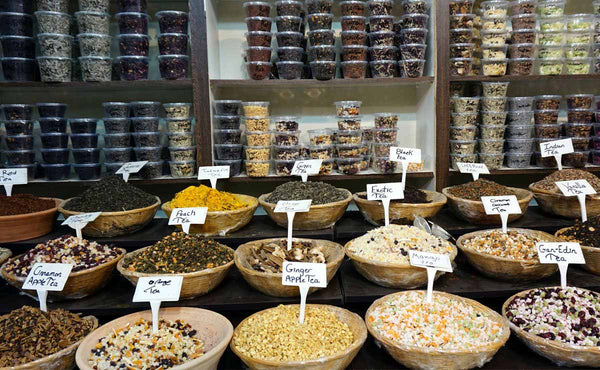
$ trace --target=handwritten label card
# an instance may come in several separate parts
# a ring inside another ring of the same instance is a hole
[[[303,182],[307,182],[308,176],[316,175],[319,174],[322,164],[323,160],[321,159],[317,159],[313,160],[303,160],[295,161],[290,175],[297,176],[301,176]]]
[[[160,306],[163,301],[167,302],[171,301],[174,302],[179,300],[183,277],[181,276],[155,276],[151,277],[140,277],[136,285],[136,288],[132,302],[150,302],[152,311],[153,333],[158,332],[159,312]]]
[[[488,167],[482,163],[463,163],[461,162],[456,164],[458,168],[461,173],[468,173],[472,174],[474,181],[478,180],[481,174],[490,174]]]
[[[432,302],[433,285],[437,271],[451,272],[453,271],[451,263],[448,255],[417,251],[413,250],[409,250],[409,257],[411,266],[419,267],[427,269],[428,282],[427,289],[427,296],[426,300],[428,304]]]
[[[390,201],[396,199],[404,199],[404,190],[401,183],[384,183],[380,184],[367,184],[367,200],[381,200],[384,208],[384,214],[385,226],[389,226],[389,211]]]
[[[573,180],[571,181],[561,181],[555,183],[557,186],[565,196],[577,196],[580,206],[582,223],[587,221],[586,199],[586,195],[592,195],[597,193],[587,180]]]
[[[195,224],[204,224],[207,216],[208,208],[206,207],[192,207],[188,208],[177,208],[172,210],[169,220],[168,225],[181,225],[183,231],[189,235],[190,225]]]
[[[409,163],[419,163],[422,161],[421,156],[421,149],[412,148],[390,147],[390,160],[393,161],[401,162],[402,166],[402,189],[405,190],[406,179]]]
[[[540,263],[545,264],[558,264],[559,269],[561,276],[561,285],[564,289],[567,285],[567,272],[569,264],[585,264],[585,259],[579,243],[561,242],[544,242],[542,243],[537,243],[537,250]]]
[[[217,180],[231,177],[230,176],[230,166],[201,166],[198,170],[198,180],[210,180],[211,186],[214,189],[216,189]]]
[[[299,323],[304,324],[306,300],[308,292],[310,287],[314,287],[327,288],[327,279],[326,264],[322,263],[312,263],[292,262],[284,261],[283,266],[282,281],[282,285],[287,286],[298,286],[300,290],[301,299]]]
[[[290,250],[292,245],[292,239],[293,221],[296,212],[307,212],[310,210],[312,199],[306,200],[282,201],[278,201],[274,210],[275,213],[287,213],[288,226],[287,243],[287,249]]]
[[[6,169],[0,169],[0,184],[4,186],[7,196],[12,196],[12,189],[13,185],[24,185],[28,183],[27,170],[26,168],[8,168]]]
[[[574,150],[571,138],[566,139],[558,140],[540,143],[540,151],[542,157],[547,157],[554,156],[556,160],[559,170],[562,170],[562,155],[574,152]]]
[[[77,238],[82,239],[82,229],[90,222],[92,222],[98,218],[101,214],[101,212],[95,212],[93,213],[84,213],[76,215],[69,216],[61,225],[67,225],[72,228],[76,230],[76,234]]]
[[[128,181],[130,174],[134,174],[139,172],[148,162],[149,161],[138,161],[136,162],[128,162],[123,164],[115,173],[116,174],[120,174],[123,176],[123,180],[126,182]]]
[[[505,234],[507,231],[508,216],[511,214],[521,214],[522,212],[517,199],[513,194],[509,196],[492,196],[480,197],[483,204],[486,214],[491,215],[497,214],[500,215],[502,223],[502,229]]]
[[[72,269],[72,264],[46,263],[35,263],[32,267],[22,287],[25,290],[36,290],[40,304],[40,308],[43,312],[47,312],[47,305],[46,303],[48,291],[62,291],[67,281]]]

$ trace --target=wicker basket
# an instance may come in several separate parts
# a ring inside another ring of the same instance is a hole
[[[534,334],[528,332],[518,327],[509,321],[510,328],[529,348],[538,354],[549,359],[553,362],[560,366],[600,367],[600,347],[579,346],[559,342],[555,340],[545,339]],[[506,318],[506,309],[510,302],[516,298],[525,295],[533,289],[515,294],[511,297],[503,304],[502,311],[503,316]],[[551,287],[555,289],[560,287]]]
[[[249,242],[239,246],[235,252],[234,258],[236,266],[246,281],[254,288],[264,294],[277,297],[295,297],[300,295],[299,290],[297,286],[285,286],[281,284],[282,277],[282,273],[269,273],[254,270],[248,262],[248,256],[252,248],[259,245],[270,242],[274,242],[288,239],[276,238]],[[326,266],[328,283],[334,277],[342,262],[344,257],[344,252],[343,247],[339,244],[331,241],[323,240],[301,239],[294,238],[295,241],[300,241],[311,242],[322,247],[326,256],[327,262]],[[311,287],[308,294],[311,294],[321,288]]]
[[[4,248],[0,248],[0,266],[4,264],[12,255],[12,251],[8,249]]]
[[[469,240],[473,238],[491,231],[492,230],[484,230],[462,235],[457,241],[457,246],[466,256],[471,265],[485,275],[490,277],[508,281],[531,281],[540,280],[554,274],[558,268],[556,264],[543,264],[537,260],[519,260],[485,254],[470,248],[465,247],[465,243]],[[509,228],[508,231],[516,231],[520,233],[539,238],[549,242],[556,242],[561,240],[554,236],[540,231],[525,229]]]
[[[353,334],[354,340],[352,344],[344,351],[330,356],[313,360],[290,362],[269,361],[253,358],[241,353],[235,345],[233,340],[231,343],[231,349],[250,369],[263,370],[285,369],[290,370],[294,369],[313,370],[345,369],[352,361],[363,345],[367,337],[367,332],[364,321],[358,315],[340,307],[326,305],[306,304],[307,309],[311,307],[327,309],[335,313],[340,321],[346,323]],[[257,313],[247,318],[240,323],[234,332],[234,336],[246,322],[255,316],[273,309],[271,308]]]
[[[586,263],[582,267],[588,271],[596,275],[600,275],[600,248],[598,248],[581,245],[582,252],[584,256]],[[569,228],[565,228],[558,230],[554,235],[564,241],[567,239],[562,238],[561,234],[572,228],[570,226]]]
[[[214,289],[224,280],[234,263],[233,260],[226,264],[212,268],[190,273],[170,274],[174,276],[182,276],[183,278],[180,295],[180,299],[191,299],[206,294]],[[165,276],[164,273],[153,274],[131,271],[123,267],[124,259],[117,264],[117,270],[129,281],[136,287],[139,277]],[[150,247],[146,247],[130,253],[125,257],[131,257],[136,255]],[[225,246],[233,255],[234,250]]]
[[[0,243],[6,243],[31,239],[45,235],[51,232],[55,224],[57,216],[58,207],[64,200],[56,198],[40,198],[43,199],[51,199],[55,201],[56,206],[50,209],[38,212],[9,216],[0,216]]]
[[[578,197],[575,196],[569,197],[540,189],[531,184],[529,187],[532,191],[537,202],[543,211],[558,216],[573,219],[581,218],[581,212]],[[586,198],[586,209],[588,217],[594,217],[600,215],[600,195],[588,195]]]
[[[377,331],[372,326],[368,319],[372,311],[381,304],[393,297],[409,293],[407,292],[401,292],[388,295],[376,300],[369,308],[366,314],[367,329],[377,342],[381,343],[388,353],[398,362],[404,366],[414,369],[442,369],[446,370],[461,369],[469,369],[479,367],[490,361],[499,349],[505,344],[509,337],[510,331],[508,324],[504,318],[494,311],[473,300],[442,292],[434,291],[434,300],[436,295],[441,295],[469,305],[477,312],[486,314],[490,318],[501,324],[503,328],[503,334],[501,340],[493,344],[485,345],[469,350],[438,350],[419,347],[411,345],[406,345],[395,342],[383,336]]]
[[[432,191],[421,190],[427,194],[427,200],[431,203],[415,204],[395,202],[391,202],[389,208],[389,215],[390,223],[401,224],[411,224],[417,216],[428,218],[435,216],[447,202],[447,197],[440,193]],[[381,226],[385,224],[384,208],[380,201],[371,201],[364,198],[367,192],[362,192],[353,194],[353,199],[364,217],[370,223],[376,226]]]

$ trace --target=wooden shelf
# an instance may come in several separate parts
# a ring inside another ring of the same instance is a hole
[[[494,170],[490,170],[490,175],[534,175],[549,174],[554,172],[558,170],[558,168],[538,168],[532,167],[534,168],[515,169],[505,168]],[[600,172],[600,166],[589,166],[580,169],[592,172]],[[457,175],[463,175],[458,171],[450,168],[450,175],[456,176]],[[564,168],[570,168],[569,166]],[[469,175],[468,173],[464,175]]]
[[[520,76],[515,76],[509,75],[497,77],[480,75],[476,76],[449,76],[449,82],[486,82],[490,81],[523,82],[552,81],[566,81],[575,80],[579,81],[584,80],[596,80],[600,81],[600,74],[587,74],[583,75],[542,75]]]
[[[214,79],[210,80],[210,85],[212,89],[225,88],[243,88],[262,89],[266,88],[270,89],[275,88],[296,88],[300,89],[309,88],[332,88],[377,86],[411,85],[426,84],[430,84],[434,82],[434,76],[426,76],[418,78],[382,78],[376,79],[372,78],[362,79],[335,79],[326,81],[322,81],[311,79],[289,80],[269,80],[257,81],[253,80],[221,79]]]
[[[188,90],[192,91],[192,80],[186,79],[184,80],[150,80],[128,81],[92,82],[72,82],[56,83],[34,82],[0,82],[0,89],[3,93],[22,90],[51,91],[61,93],[68,91],[86,92],[95,93],[101,91],[134,90]]]
[[[133,184],[144,185],[172,184],[196,184],[200,182],[196,177],[178,178],[168,177],[167,176],[154,179],[139,179],[131,178],[128,182]],[[38,179],[32,180],[27,183],[32,184],[49,184],[56,185],[75,184],[90,185],[94,183],[99,181],[101,179],[93,180],[80,180],[76,178],[69,179],[53,181],[42,179]]]
[[[309,176],[310,181],[335,181],[356,180],[387,179],[398,179],[402,177],[402,173],[386,174],[378,174],[375,173],[371,174],[345,175]],[[258,177],[237,176],[229,179],[228,181],[233,183],[242,182],[271,182],[297,180],[299,176],[280,176]],[[407,178],[434,178],[434,173],[431,171],[425,171],[423,172],[411,172],[407,173]]]

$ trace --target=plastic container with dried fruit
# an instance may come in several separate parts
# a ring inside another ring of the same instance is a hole
[[[450,74],[453,76],[467,76],[472,73],[473,65],[473,58],[451,58],[449,62],[450,62]]]
[[[334,37],[334,30],[317,30],[315,31],[309,31],[308,36],[311,46],[328,45],[334,45],[335,38]],[[352,44],[350,41],[353,40],[358,43],[361,40],[366,40],[366,32],[358,31],[342,31],[341,35],[343,45]],[[301,39],[300,42],[293,42],[293,45],[284,45],[282,46],[291,46],[302,47]],[[300,39],[302,38],[302,34],[300,34]],[[280,48],[282,45],[279,45]]]
[[[425,59],[406,59],[402,58],[401,65],[403,71],[402,76],[410,78],[417,78],[423,76],[425,63]]]
[[[409,29],[401,29],[400,34],[400,40],[402,44],[423,44],[427,43],[428,29],[424,28],[411,28]],[[452,43],[471,42],[469,41],[450,41]],[[472,32],[471,35],[472,38]]]
[[[475,15],[473,14],[458,14],[456,15],[450,15],[450,29],[465,28],[473,28]]]
[[[473,29],[471,28],[463,28],[461,29],[451,29],[450,32],[450,43],[453,44],[472,43],[473,41]]]
[[[554,139],[559,139],[562,129],[562,125],[558,124],[537,124],[533,127],[535,127],[535,135],[537,138]]]
[[[117,37],[120,52],[121,56],[148,56],[149,50],[149,36],[141,34],[122,34]],[[166,52],[161,54],[187,54],[187,35],[182,35],[186,37],[185,42],[185,50],[181,50],[180,52]],[[110,55],[110,49],[108,49],[109,53],[106,56]],[[80,42],[81,45],[81,39]]]
[[[499,58],[499,59],[482,59],[483,73],[486,76],[503,76],[506,74],[508,63],[508,59]]]
[[[330,129],[316,129],[314,130],[308,130],[309,140],[311,145],[329,145],[333,144],[334,140],[334,131]]]

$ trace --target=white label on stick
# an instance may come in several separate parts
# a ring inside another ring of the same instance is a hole
[[[458,162],[460,163],[456,163],[456,164],[458,168],[461,173],[468,173],[472,174],[473,178],[475,181],[479,179],[480,174],[490,174],[488,167],[485,164],[481,163],[466,163]]]
[[[133,298],[133,302],[150,302],[152,313],[153,333],[158,332],[159,314],[160,306],[162,301],[178,301],[180,296],[181,287],[183,279],[183,276],[155,276],[151,277],[140,277],[136,285],[136,289]]]
[[[521,214],[522,212],[517,199],[513,194],[509,196],[492,196],[480,197],[483,204],[486,214],[490,215],[499,214],[501,218],[502,224],[502,229],[505,234],[507,231],[508,216],[511,214]]]
[[[217,180],[218,179],[230,178],[230,166],[205,166],[199,167],[198,172],[198,180],[210,180],[212,189],[216,188]]]
[[[561,242],[543,242],[541,243],[537,243],[538,256],[541,264],[558,264],[561,277],[561,285],[564,289],[567,285],[567,272],[569,264],[585,264],[585,259],[579,243]]]
[[[433,287],[436,274],[438,270],[448,272],[452,272],[452,266],[449,257],[447,255],[409,250],[410,265],[417,267],[426,268],[428,279],[426,301],[428,303],[432,303]]]
[[[12,196],[12,189],[13,185],[24,185],[28,183],[27,168],[7,168],[5,169],[0,169],[0,184],[4,186],[7,196]]]
[[[318,287],[323,288],[327,287],[327,281],[326,264],[322,263],[310,263],[292,262],[284,261],[283,266],[282,281],[282,285],[287,286],[298,286],[300,290],[301,299],[299,323],[304,324],[306,300],[308,292],[310,287]]]
[[[181,225],[184,232],[187,234],[189,233],[190,225],[195,224],[204,224],[207,216],[208,208],[206,207],[192,207],[188,208],[176,208],[172,210],[169,220],[168,225]]]
[[[135,162],[128,162],[123,164],[115,173],[116,174],[121,174],[123,177],[123,181],[127,182],[130,174],[134,174],[139,172],[148,162],[149,161],[139,161]]]
[[[279,200],[274,210],[275,213],[287,213],[288,226],[287,241],[287,251],[291,250],[292,244],[292,240],[293,222],[296,212],[307,212],[310,210],[312,199],[306,200],[280,201]]]
[[[307,181],[308,176],[317,175],[320,171],[322,163],[322,159],[317,159],[313,160],[303,160],[295,161],[290,175],[297,176],[301,176],[303,182]]]
[[[67,281],[72,268],[72,264],[46,263],[35,263],[32,267],[22,287],[25,290],[36,290],[40,304],[40,310],[46,312],[47,310],[46,300],[48,291],[62,291]]]
[[[82,237],[81,230],[90,222],[92,222],[98,218],[101,214],[101,212],[95,212],[93,213],[86,213],[75,215],[70,216],[60,225],[67,225],[72,228],[76,230],[76,235],[80,240]]]
[[[390,147],[390,160],[399,162],[420,163],[421,161],[421,150],[414,148]]]
[[[404,191],[402,183],[385,183],[381,184],[367,184],[367,200],[381,200],[384,210],[384,214],[385,226],[389,226],[389,212],[390,200],[397,199],[404,199]]]
[[[585,180],[573,180],[571,181],[561,181],[555,183],[557,186],[565,196],[577,196],[580,206],[581,216],[582,222],[586,222],[587,220],[586,199],[586,195],[592,195],[597,193],[592,186]]]
[[[562,170],[562,155],[574,152],[574,150],[571,137],[567,139],[557,140],[541,143],[540,144],[540,152],[542,157],[555,157],[559,170]]]

